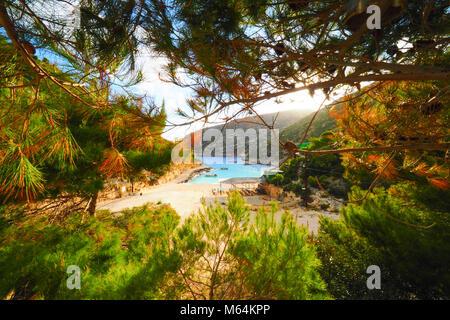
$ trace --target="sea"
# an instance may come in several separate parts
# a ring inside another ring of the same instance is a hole
[[[213,183],[217,183],[230,178],[257,178],[262,176],[266,170],[272,169],[272,166],[260,164],[246,164],[242,157],[195,157],[198,159],[205,165],[214,169],[198,176],[187,183],[197,184],[200,183],[206,184]],[[210,176],[215,175],[217,176]]]

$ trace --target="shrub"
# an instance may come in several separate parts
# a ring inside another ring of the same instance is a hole
[[[269,183],[273,184],[277,186],[279,186],[283,185],[284,180],[284,176],[278,173],[279,174],[277,174],[271,178],[270,177]]]
[[[233,193],[228,199],[227,207],[223,207],[218,204],[205,207],[197,214],[188,218],[183,226],[179,231],[174,245],[183,253],[183,259],[178,278],[174,283],[174,291],[182,298],[209,299],[322,299],[327,298],[324,282],[320,278],[318,273],[319,261],[316,257],[314,248],[307,243],[308,233],[304,228],[297,226],[290,213],[285,212],[279,221],[275,218],[276,206],[272,205],[270,212],[262,208],[254,217],[250,216],[249,208],[238,193]]]
[[[84,222],[81,214],[70,215],[63,224],[49,223],[46,216],[23,219],[19,217],[19,213],[11,213],[15,223],[1,229],[0,238],[0,297],[19,299],[37,298],[46,299],[153,299],[159,297],[159,288],[171,271],[176,271],[180,259],[178,253],[169,251],[170,236],[179,221],[178,215],[168,207],[160,207],[152,209],[145,206],[124,211],[120,217],[114,219],[109,212],[99,212],[97,218],[90,217]],[[81,290],[69,290],[66,285],[66,280],[69,276],[66,271],[69,265],[78,265],[81,270]]]
[[[206,206],[201,211],[187,219],[183,225],[177,228],[179,217],[169,206],[141,207],[122,211],[118,217],[107,211],[98,211],[96,217],[84,217],[74,213],[61,223],[49,223],[48,216],[32,217],[24,216],[22,212],[0,212],[0,297],[16,299],[203,299],[241,299],[248,298],[271,299],[323,299],[328,297],[323,283],[318,272],[320,262],[309,242],[307,230],[297,225],[290,213],[286,212],[277,220],[274,213],[278,210],[274,204],[269,212],[264,208],[252,217],[247,205],[239,194],[235,192],[230,196],[225,207],[218,204]],[[81,268],[81,290],[68,290],[66,283],[68,278],[67,269],[71,264]]]
[[[298,180],[298,170],[301,163],[303,162],[303,158],[299,157],[297,158],[291,159],[281,168],[283,171],[283,175],[289,182]]]
[[[323,186],[324,182],[325,184],[328,178],[326,175],[321,175],[319,178],[319,180]]]
[[[349,188],[348,183],[341,179],[333,179],[331,178],[327,181],[330,181],[326,184],[327,186],[327,191],[332,195],[339,198],[346,199]]]
[[[308,176],[308,183],[310,186],[318,188],[318,185],[316,180],[315,177],[311,176]]]
[[[335,221],[324,218],[321,219],[318,240],[318,253],[322,262],[321,275],[328,285],[328,289],[334,298],[341,299],[448,299],[450,295],[450,275],[447,270],[450,263],[450,241],[448,213],[433,211],[405,204],[386,190],[379,188],[367,200],[359,204],[350,204],[342,209],[343,220]],[[381,269],[381,290],[368,290],[366,286],[367,275],[366,270],[369,265],[378,265]],[[361,198],[364,192],[355,187],[350,195],[351,199]],[[413,225],[430,226],[433,222],[437,223],[433,227],[426,229],[409,226]],[[397,221],[402,221],[411,225],[405,225]]]

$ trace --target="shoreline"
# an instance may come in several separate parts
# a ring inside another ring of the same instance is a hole
[[[206,166],[202,164],[201,167],[193,169],[186,178],[182,178],[184,179],[176,183],[187,183],[191,180],[200,175],[206,172],[213,170],[213,168],[211,167]]]
[[[219,189],[226,192],[235,188],[235,184],[231,183],[188,183],[194,178],[206,172],[213,170],[214,168],[203,165],[199,166],[187,169],[182,173],[172,179],[161,184],[158,184],[144,190],[139,194],[129,194],[123,197],[100,202],[97,208],[100,210],[109,210],[112,212],[119,212],[127,208],[142,206],[147,203],[158,204],[169,204],[178,214],[182,221],[189,217],[190,215],[199,211],[203,206],[203,200],[207,204],[212,204],[217,203],[221,205],[225,205],[227,201],[227,196],[223,194],[218,193]],[[289,211],[295,216],[299,225],[306,226],[312,233],[316,234],[318,230],[320,216],[326,216],[332,219],[339,219],[339,213],[326,210],[315,210],[308,208],[304,208],[297,206],[299,200],[291,201],[280,201],[267,195],[259,194],[243,196],[244,200],[250,205],[253,211],[257,211],[262,206],[268,206],[271,201],[276,201],[280,205],[277,217],[281,216],[281,212]],[[241,182],[239,178],[230,178],[230,182],[236,181],[237,185]]]

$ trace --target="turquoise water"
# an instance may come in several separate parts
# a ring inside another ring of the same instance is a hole
[[[271,166],[258,164],[253,164],[245,165],[244,161],[240,158],[236,158],[228,157],[224,158],[220,157],[204,157],[200,159],[204,165],[214,168],[214,169],[206,173],[196,177],[188,182],[193,184],[198,183],[218,183],[222,180],[232,178],[252,178],[261,177],[265,170],[272,168]],[[208,174],[217,174],[217,177],[211,177],[205,176]],[[227,170],[223,170],[220,168],[227,168]]]

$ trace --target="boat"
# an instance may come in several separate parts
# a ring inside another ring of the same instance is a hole
[[[206,177],[217,177],[217,174],[205,174]]]
[[[221,170],[228,170],[228,168],[224,167],[225,168],[221,168]]]

